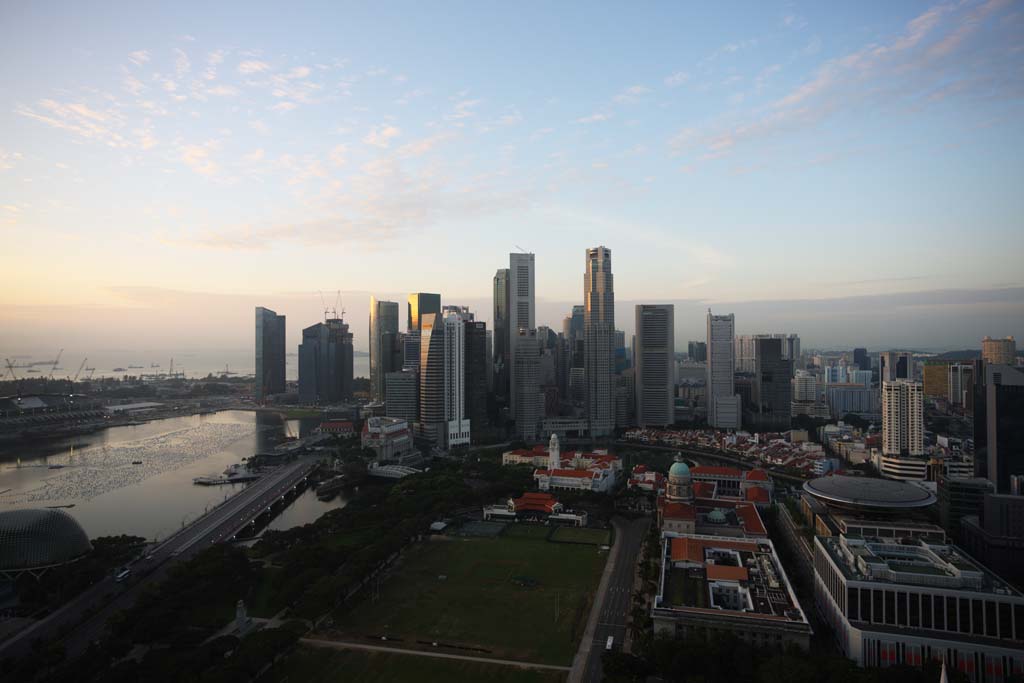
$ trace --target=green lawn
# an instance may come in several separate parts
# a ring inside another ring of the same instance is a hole
[[[517,524],[508,524],[503,532],[503,537],[514,538],[526,538],[540,540],[545,540],[552,531],[551,527],[537,525]]]
[[[377,601],[364,600],[337,617],[335,627],[345,639],[386,635],[400,647],[424,647],[415,641],[440,642],[484,651],[465,650],[464,654],[570,666],[584,627],[606,557],[593,546],[550,543],[543,540],[495,537],[426,542],[412,549],[381,587]]]
[[[296,651],[271,669],[265,678],[283,683],[326,683],[338,681],[358,681],[362,683],[451,683],[457,681],[486,681],[490,683],[562,683],[567,676],[559,672],[527,670],[506,666],[387,653],[333,650],[322,648],[299,647]]]
[[[574,527],[557,527],[552,537],[552,540],[565,542],[582,543],[597,545],[605,545],[609,543],[610,539],[610,531],[603,529],[580,528]]]

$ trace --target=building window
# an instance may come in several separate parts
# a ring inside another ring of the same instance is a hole
[[[868,589],[860,589],[860,617],[862,621],[871,622],[871,591]]]
[[[872,590],[872,623],[883,623],[883,592],[880,590]]]
[[[899,592],[897,595],[897,624],[900,626],[904,626],[908,625],[908,605],[907,607],[908,595],[904,592]]]
[[[895,593],[892,591],[885,591],[885,623],[892,625],[896,623]]]
[[[971,633],[970,614],[970,600],[966,598],[959,598],[959,631],[962,633]]]
[[[945,598],[942,596],[933,596],[934,606],[934,628],[938,630],[945,630]]]
[[[946,630],[951,631],[957,631],[957,600],[953,597],[948,597],[946,600]]]
[[[980,600],[972,600],[972,632],[976,635],[985,635],[984,622],[984,603]]]
[[[999,603],[999,621],[1000,637],[1004,639],[1008,639],[1012,638],[1012,634],[1011,605],[1007,603]]]
[[[847,588],[847,618],[850,620],[855,621],[860,619],[859,600],[859,590],[856,588]]]
[[[909,594],[909,625],[912,627],[916,627],[920,626],[920,608],[921,596],[915,593]]]

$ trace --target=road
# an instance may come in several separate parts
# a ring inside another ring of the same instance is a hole
[[[536,669],[568,672],[570,667],[546,664],[454,654],[436,651],[415,650],[346,641],[334,641],[310,638],[301,638],[300,642],[311,646],[338,649],[352,649],[393,653],[404,655],[449,659],[501,665],[525,669]]]
[[[646,517],[630,521],[615,519],[617,550],[609,560],[612,564],[606,581],[602,581],[603,593],[598,596],[593,607],[597,612],[596,624],[589,625],[580,649],[585,658],[581,675],[576,671],[577,676],[570,676],[570,681],[579,680],[589,683],[599,683],[603,678],[601,658],[605,651],[608,637],[612,636],[616,647],[621,648],[626,634],[626,619],[632,607],[632,597],[636,565],[651,519]]]
[[[12,638],[0,644],[0,659],[20,656],[29,650],[32,642],[38,639],[49,641],[59,638],[62,630],[80,622],[91,610],[96,613],[72,630],[62,641],[68,656],[76,656],[85,650],[89,644],[103,636],[109,618],[116,612],[130,608],[146,587],[163,579],[174,564],[189,559],[214,543],[229,540],[307,476],[315,464],[316,459],[300,459],[268,473],[161,543],[132,566],[132,576],[119,584],[110,576],[95,584],[59,610]]]

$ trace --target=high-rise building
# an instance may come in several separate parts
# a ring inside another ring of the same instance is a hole
[[[397,302],[382,301],[370,296],[369,340],[371,399],[375,401],[384,401],[386,397],[385,374],[399,368],[393,367],[398,330],[399,306]]]
[[[285,316],[263,307],[255,307],[255,395],[257,400],[264,402],[269,395],[284,393],[286,384],[285,377],[286,335]]]
[[[797,370],[792,381],[792,385],[793,401],[804,402],[812,402],[817,401],[818,397],[817,386],[817,380],[813,373],[806,370]]]
[[[419,371],[420,356],[420,331],[414,331],[408,332],[401,336],[402,348],[402,360],[400,367],[402,370]]]
[[[792,360],[782,358],[782,352],[787,339],[775,337],[771,338],[759,338],[754,341],[755,351],[754,380],[752,390],[752,407],[751,414],[757,429],[782,431],[790,429],[792,392],[791,382],[792,370]]]
[[[465,412],[474,431],[479,432],[488,424],[488,371],[490,366],[488,350],[488,332],[485,322],[464,319],[465,333]]]
[[[440,294],[432,293],[410,293],[408,297],[407,320],[407,331],[421,331],[423,316],[430,314],[434,314],[440,317],[442,313],[441,306],[441,298]]]
[[[421,360],[420,361],[419,414],[418,435],[438,445],[444,445],[447,434],[447,426],[445,391],[446,382],[445,369],[446,350],[445,339],[445,325],[439,313],[428,313],[421,318],[419,322]]]
[[[518,419],[516,411],[519,404],[517,393],[519,386],[517,382],[515,360],[516,356],[515,344],[523,337],[518,333],[522,330],[535,330],[535,258],[533,253],[511,253],[508,279],[509,355],[513,362],[510,367],[510,409],[511,417]]]
[[[961,519],[968,516],[977,516],[981,515],[985,494],[994,493],[993,484],[984,478],[963,478],[944,475],[939,476],[937,483],[938,506],[940,523],[954,539],[961,540]]]
[[[353,336],[349,331],[349,326],[338,318],[331,318],[322,323],[318,323],[303,330],[303,338],[298,350],[299,374],[299,402],[310,404],[331,403],[351,398],[353,382]]]
[[[564,331],[567,339],[573,342],[578,339],[582,341],[584,333],[585,309],[584,305],[573,305],[570,317],[565,318],[568,322],[568,328]]]
[[[1021,560],[1024,555],[1024,494],[997,494],[988,492],[984,496],[980,511],[971,515],[965,515],[961,521],[961,533],[963,546],[973,557],[1005,578],[1019,585],[1024,585],[1024,564]],[[1019,613],[1018,626],[1024,621],[1024,607]],[[1024,661],[1017,670],[1024,672]],[[1018,648],[1018,652],[1024,652],[1024,648]]]
[[[707,346],[706,342],[696,341],[690,341],[688,344],[688,355],[690,360],[696,362],[705,362],[707,357]]]
[[[900,380],[914,380],[914,363],[912,354],[908,352],[898,352],[888,351],[880,353],[879,360],[880,376],[880,382]]]
[[[540,424],[543,413],[543,400],[540,392],[539,379],[540,353],[535,329],[521,328],[517,333],[517,338],[514,345],[515,353],[513,360],[517,387],[514,393],[516,405],[512,406],[516,415],[516,434],[524,440],[536,440],[540,434]]]
[[[996,339],[986,336],[982,341],[982,359],[988,363],[1007,365],[1011,366],[1016,365],[1016,344],[1015,339],[1012,335],[1002,339]]]
[[[974,394],[973,381],[974,363],[949,363],[948,368],[947,388],[948,392],[947,397],[950,405],[961,406],[967,409],[973,408],[973,398]]]
[[[418,384],[419,380],[418,373],[412,369],[387,373],[385,380],[387,386],[386,393],[385,413],[387,417],[405,420],[410,425],[418,421]]]
[[[735,352],[736,372],[745,373],[753,373],[755,364],[755,344],[758,339],[778,339],[780,343],[781,360],[792,360],[791,366],[795,367],[800,357],[800,340],[798,335],[785,333],[742,335],[735,337]]]
[[[741,400],[735,389],[735,368],[734,341],[735,319],[733,314],[723,315],[713,315],[709,308],[707,316],[707,329],[706,394],[708,424],[719,429],[739,429],[741,425]]]
[[[934,359],[930,359],[925,361],[923,368],[923,390],[926,397],[933,398],[948,398],[949,394],[949,367],[951,364],[948,360]]]
[[[995,485],[998,494],[1013,493],[1014,477],[1024,477],[1024,369],[1002,364],[985,363],[986,378],[985,383],[986,472],[984,476]]]
[[[858,366],[858,369],[866,371],[871,371],[871,363],[866,348],[855,348],[853,351],[853,363]]]
[[[882,455],[919,457],[924,455],[923,386],[919,383],[906,380],[883,381],[882,390]]]
[[[636,398],[636,423],[641,427],[671,425],[674,421],[674,308],[673,304],[661,305],[641,305],[635,307],[635,327],[636,333],[634,367],[634,390]]]
[[[493,312],[494,338],[493,357],[494,393],[499,399],[507,400],[510,390],[509,384],[511,359],[509,352],[510,337],[509,322],[509,269],[498,269],[494,277],[493,284]]]
[[[615,427],[615,411],[613,382],[615,325],[614,314],[614,287],[611,263],[611,251],[602,245],[586,250],[586,269],[584,283],[584,316],[586,403],[591,436],[597,437],[611,434]]]
[[[450,311],[444,316],[444,400],[446,425],[445,446],[450,447],[469,444],[471,439],[471,422],[466,411],[466,322],[460,312]]]

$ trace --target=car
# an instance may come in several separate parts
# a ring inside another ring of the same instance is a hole
[[[610,635],[607,639],[606,644],[606,651],[610,651],[613,649],[614,643],[614,637]]]
[[[131,569],[126,567],[120,570],[115,576],[115,581],[120,583],[127,579],[131,574]]]

